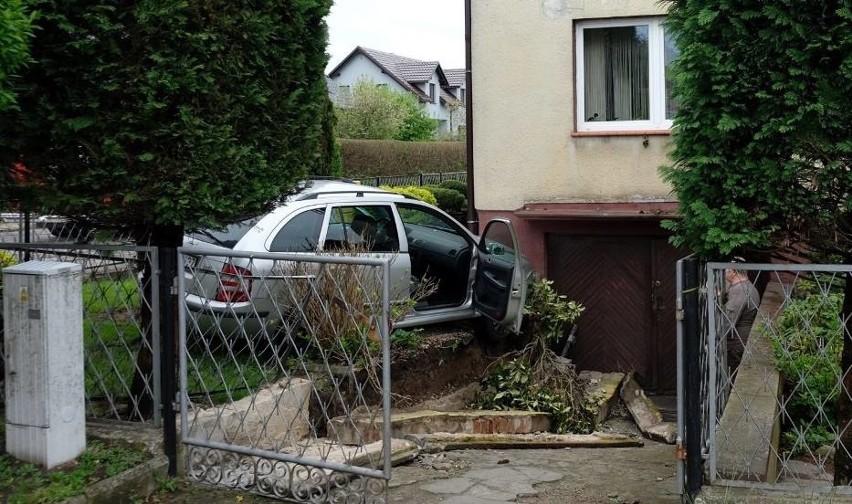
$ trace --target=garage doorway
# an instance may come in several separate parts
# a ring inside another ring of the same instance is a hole
[[[675,264],[685,254],[670,245],[665,237],[547,235],[548,274],[558,291],[583,304],[586,308],[578,323],[577,336],[570,355],[579,370],[634,372],[646,391],[661,394],[674,393],[676,385]]]

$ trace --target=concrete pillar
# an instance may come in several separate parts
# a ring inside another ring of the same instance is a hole
[[[81,266],[75,263],[31,261],[3,269],[5,341],[6,449],[9,454],[19,459],[50,468],[76,458],[85,448],[85,400],[83,362],[82,283]]]

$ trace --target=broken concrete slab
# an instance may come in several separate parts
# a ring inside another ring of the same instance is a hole
[[[424,453],[433,453],[445,451],[464,449],[500,449],[523,448],[594,448],[639,447],[644,446],[643,440],[636,437],[614,434],[601,433],[585,434],[558,434],[544,433],[519,435],[515,434],[455,434],[437,433],[431,434],[408,435],[407,439],[416,443]]]
[[[597,411],[595,428],[606,420],[619,400],[619,392],[621,384],[624,378],[624,373],[614,372],[606,373],[595,371],[583,371],[579,373],[579,378],[586,383],[585,395],[593,402]]]
[[[652,400],[648,398],[631,373],[626,376],[622,382],[620,394],[621,399],[625,405],[642,433],[649,438],[670,444],[674,444],[676,437],[676,424],[669,422],[663,422],[662,414]]]
[[[308,401],[312,389],[310,380],[298,378],[288,378],[234,402],[205,409],[192,410],[188,412],[189,429],[188,436],[197,439],[269,449],[284,445],[293,444],[308,436],[311,430],[308,407]]]

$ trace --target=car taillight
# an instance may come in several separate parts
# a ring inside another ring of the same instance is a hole
[[[215,300],[225,302],[244,302],[249,300],[252,286],[251,270],[230,264],[225,264],[222,270],[219,281],[219,287],[216,294]]]

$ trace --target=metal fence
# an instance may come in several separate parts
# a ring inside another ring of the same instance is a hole
[[[683,493],[694,494],[704,484],[790,491],[808,495],[818,494],[849,495],[852,491],[849,486],[833,486],[835,454],[848,455],[852,448],[842,443],[838,404],[843,392],[841,361],[845,325],[841,313],[844,285],[852,271],[850,265],[798,265],[707,263],[705,269],[695,262],[683,261],[678,266],[683,279],[678,296],[683,305],[680,344],[683,362],[679,421],[681,438],[686,440],[683,463],[679,464]],[[726,271],[742,271],[759,290],[759,307],[750,328],[738,327],[731,294],[731,277],[726,283]],[[687,310],[694,301],[694,313]]]
[[[318,257],[293,254],[246,254],[180,249],[179,267],[184,271],[178,282],[180,309],[180,427],[182,441],[187,445],[187,476],[192,480],[300,502],[385,502],[391,464],[390,411],[389,267],[387,259],[331,255]]]
[[[83,268],[83,313],[85,397],[87,418],[147,422],[160,427],[160,370],[159,315],[158,298],[159,270],[157,254],[155,248],[104,244],[81,244],[57,243],[54,236],[35,235],[49,240],[41,243],[0,243],[0,247],[17,262],[29,261],[55,261],[80,263]],[[4,232],[13,237],[17,231],[6,228]]]
[[[463,182],[467,181],[467,174],[464,170],[457,172],[449,172],[421,173],[413,175],[387,176],[379,176],[354,179],[364,185],[376,186],[376,187],[384,185],[395,186],[412,186],[437,185],[445,181],[451,180]]]

